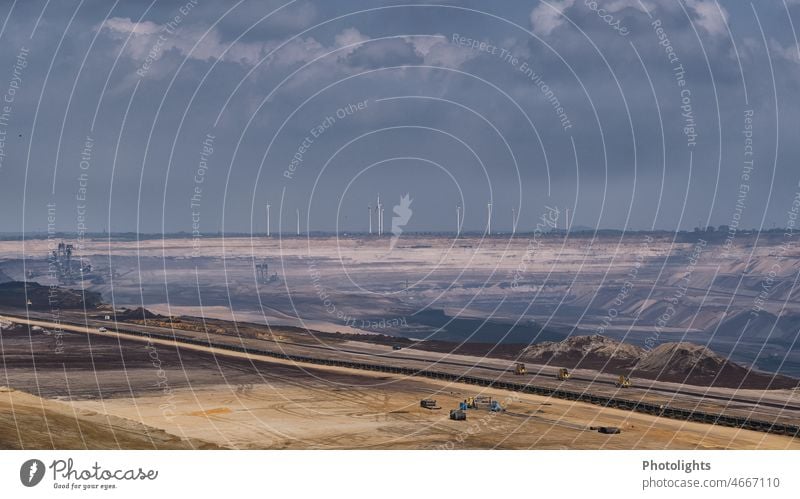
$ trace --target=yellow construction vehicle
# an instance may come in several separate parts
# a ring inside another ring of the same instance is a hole
[[[626,388],[631,387],[631,382],[629,377],[628,376],[620,375],[615,385],[620,388]]]
[[[558,372],[557,377],[559,380],[565,380],[569,379],[571,375],[568,369],[564,368],[560,368]]]
[[[517,375],[524,375],[527,373],[525,364],[523,363],[516,363],[514,369],[514,374]]]

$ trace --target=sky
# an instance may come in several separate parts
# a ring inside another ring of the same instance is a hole
[[[64,232],[265,232],[267,203],[272,231],[294,232],[299,212],[303,231],[365,232],[380,195],[387,233],[395,216],[405,231],[453,231],[460,218],[464,230],[486,231],[488,203],[492,203],[493,231],[519,230],[531,230],[554,207],[560,213],[558,223],[587,228],[691,230],[694,226],[786,227],[800,186],[800,143],[797,139],[798,110],[800,1],[598,0],[414,2],[410,0],[264,1],[84,1],[2,1],[0,16],[0,232],[34,232],[52,229]],[[408,195],[402,217],[392,211]]]

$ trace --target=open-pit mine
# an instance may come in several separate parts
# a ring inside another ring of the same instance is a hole
[[[43,239],[0,241],[0,448],[255,448],[382,448],[437,449],[533,448],[680,449],[800,449],[800,349],[797,345],[800,310],[795,279],[800,267],[799,250],[779,251],[780,233],[742,234],[736,246],[721,252],[722,237],[714,233],[554,233],[513,235],[404,235],[398,242],[379,236],[248,237],[204,238],[198,253],[193,239],[177,237],[88,239],[80,248]]]

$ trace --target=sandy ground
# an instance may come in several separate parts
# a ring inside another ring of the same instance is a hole
[[[40,397],[16,391],[0,393],[0,448],[248,448],[435,449],[462,448],[695,449],[699,448],[774,449],[800,448],[800,439],[667,419],[584,404],[498,390],[481,390],[473,386],[333,367],[306,366],[280,360],[252,362],[236,352],[222,357],[209,349],[175,349],[160,341],[149,344],[98,334],[65,334],[59,340],[65,351],[55,352],[57,337],[41,333],[29,336],[27,330],[2,331],[4,383]],[[449,421],[448,412],[466,397],[482,394],[492,396],[506,407],[504,414],[471,409],[466,422]],[[603,435],[589,428],[593,426],[617,426],[623,430],[620,435]],[[434,398],[443,409],[432,411],[419,408],[421,398]]]
[[[213,349],[196,345],[181,345],[181,355],[175,355],[175,345],[171,340],[151,339],[149,345],[142,345],[144,338],[114,332],[98,333],[96,323],[91,327],[61,324],[62,329],[80,334],[62,334],[59,338],[46,330],[28,334],[25,329],[5,332],[6,342],[2,346],[7,358],[6,377],[27,379],[20,387],[34,386],[39,394],[67,392],[70,397],[103,397],[129,394],[137,396],[144,390],[157,390],[159,385],[175,388],[225,382],[232,385],[263,381],[259,369],[251,364],[245,369],[231,367],[241,364],[240,359],[266,360],[275,369],[276,364],[293,367],[293,362],[252,354]],[[529,365],[531,379],[532,384],[554,388],[558,387],[676,407],[792,424],[797,421],[797,390],[742,390],[726,388],[681,385],[673,383],[636,379],[634,387],[621,394],[614,385],[617,376],[584,369],[574,370],[572,379],[565,386],[554,377],[558,366]],[[509,360],[403,349],[395,352],[387,345],[335,340],[321,349],[315,336],[304,331],[272,330],[274,336],[253,338],[262,329],[248,330],[246,325],[239,325],[237,330],[248,337],[219,335],[217,341],[291,354],[362,362],[366,360],[380,364],[440,370],[456,374],[468,373],[486,378],[518,382],[523,380],[508,372]],[[44,378],[47,382],[32,383],[30,373],[35,367],[32,360],[25,361],[31,354],[30,345],[34,345],[35,364],[56,367],[70,358],[87,373],[68,384],[66,371],[53,373]],[[353,374],[351,369],[309,367],[317,376],[325,378],[328,373]],[[181,334],[203,341],[208,340],[202,331],[181,330]],[[135,326],[160,334],[172,334],[171,330],[155,326]],[[207,323],[208,328],[216,330],[220,326],[232,334],[229,323]],[[51,329],[54,325],[45,320],[31,322]],[[163,376],[156,376],[155,364],[166,369]],[[100,323],[113,330],[114,325],[107,322]],[[59,340],[64,351],[56,353]],[[211,358],[197,352],[213,353]],[[180,326],[191,326],[184,320]],[[25,319],[9,319],[29,323]],[[102,371],[101,377],[93,374]]]
[[[182,439],[164,431],[150,427],[129,418],[118,417],[58,401],[46,399],[4,387],[0,387],[0,449],[173,449],[218,448],[205,442]]]
[[[190,441],[203,441],[232,448],[309,449],[483,449],[492,448],[517,449],[800,449],[800,440],[722,427],[683,422],[534,396],[491,390],[477,391],[464,385],[404,380],[385,389],[379,387],[339,388],[287,382],[231,388],[227,386],[177,391],[170,400],[174,411],[167,418],[159,409],[164,397],[119,398],[101,403],[93,401],[71,402],[77,410],[103,410],[116,417],[134,420]],[[479,393],[491,396],[505,404],[506,413],[494,413],[484,410],[469,410],[467,421],[450,421],[449,410],[466,397]],[[621,435],[606,435],[590,430],[590,426],[616,426],[622,429]],[[442,410],[427,410],[419,407],[420,398],[435,397]]]

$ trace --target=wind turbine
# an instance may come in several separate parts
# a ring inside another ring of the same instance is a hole
[[[491,229],[492,209],[492,203],[490,202],[488,203],[487,204],[487,210],[488,214],[487,219],[487,235],[491,235]]]
[[[378,194],[377,198],[376,211],[378,228],[377,228],[379,236],[383,234],[382,207],[380,199],[380,194]]]
[[[271,206],[268,202],[266,205],[266,233],[267,237],[270,237],[270,206]]]
[[[517,223],[516,214],[516,210],[513,206],[512,209],[512,236],[515,235],[516,231]]]

